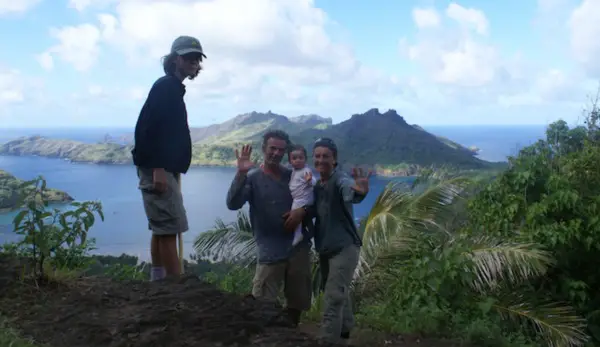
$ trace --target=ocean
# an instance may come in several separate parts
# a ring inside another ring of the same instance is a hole
[[[97,200],[102,201],[105,218],[104,222],[99,221],[92,227],[90,236],[96,239],[96,254],[118,255],[125,253],[136,255],[144,261],[149,257],[149,232],[141,200],[141,194],[137,188],[137,178],[134,166],[124,165],[106,165],[71,163],[63,160],[37,157],[0,156],[0,168],[9,172],[22,179],[32,179],[41,174],[47,180],[48,186],[66,191],[78,201]],[[225,196],[235,172],[233,168],[193,168],[182,178],[182,187],[191,230],[184,234],[184,251],[186,255],[192,253],[193,240],[198,234],[210,229],[218,217],[226,222],[233,221],[236,215],[236,211],[229,211],[225,205]],[[516,154],[518,149],[544,137],[545,126],[454,126],[450,127],[425,127],[429,131],[467,146],[475,146],[481,149],[480,158],[495,161],[505,160],[507,156]],[[57,138],[66,138],[86,142],[98,142],[108,133],[115,136],[131,131],[127,129],[0,129],[0,144],[21,136],[39,135]],[[355,217],[360,218],[367,215],[377,196],[391,179],[375,177],[371,183],[371,193],[361,204],[355,205]],[[0,214],[0,244],[14,239],[11,222],[15,212]],[[407,178],[394,178],[399,181]]]

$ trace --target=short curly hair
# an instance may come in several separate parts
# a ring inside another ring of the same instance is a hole
[[[265,147],[269,139],[274,138],[285,141],[287,146],[290,146],[291,142],[289,136],[285,131],[277,129],[273,129],[275,130],[267,130],[263,136],[262,146]]]

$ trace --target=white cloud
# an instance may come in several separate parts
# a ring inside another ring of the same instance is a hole
[[[408,58],[422,66],[433,82],[453,88],[479,88],[489,86],[510,79],[510,66],[505,62],[496,48],[492,45],[484,42],[476,36],[487,34],[489,25],[485,14],[478,10],[464,8],[452,2],[445,11],[446,15],[458,23],[462,30],[457,31],[443,25],[433,32],[418,32],[414,44],[405,43]],[[414,17],[416,26],[420,27],[418,20]]]
[[[328,20],[324,12],[314,7],[311,0],[288,1],[262,0],[248,1],[228,0],[175,2],[157,1],[149,3],[144,1],[132,0],[118,4],[117,13],[118,27],[114,35],[110,35],[113,43],[118,44],[132,56],[147,55],[155,58],[167,53],[173,38],[183,33],[197,36],[206,48],[209,58],[218,61],[224,58],[234,58],[253,64],[287,66],[329,66],[341,64],[341,69],[355,67],[356,63],[348,47],[332,42],[325,31],[324,27]]]
[[[587,90],[586,77],[575,72],[553,67],[546,68],[538,62],[528,61],[519,53],[512,56],[505,55],[493,42],[489,36],[490,30],[489,20],[481,10],[470,8],[464,8],[452,2],[444,11],[446,18],[450,18],[458,24],[458,30],[449,23],[440,25],[434,29],[420,30],[412,41],[405,38],[400,41],[401,52],[418,66],[422,67],[425,78],[417,88],[428,92],[417,92],[419,102],[430,102],[432,97],[426,95],[435,95],[437,105],[448,108],[455,106],[464,109],[476,107],[492,107],[496,105],[511,107],[558,104],[573,105],[581,101]],[[564,5],[563,0],[545,0],[546,11]],[[417,28],[424,28],[417,18],[413,18]],[[443,18],[439,22],[444,23]]]
[[[56,42],[40,49],[35,59],[46,70],[70,68],[90,74],[78,74],[75,91],[58,87],[46,102],[60,98],[61,93],[72,96],[79,106],[79,116],[89,107],[90,118],[99,109],[94,104],[110,98],[111,102],[103,104],[102,114],[120,114],[117,121],[129,124],[133,122],[153,80],[161,74],[160,58],[168,52],[173,39],[180,34],[199,37],[208,56],[198,80],[187,81],[187,100],[192,122],[206,125],[208,112],[211,122],[224,120],[239,112],[271,110],[288,115],[316,112],[340,120],[353,113],[374,107],[395,108],[418,119],[430,117],[465,117],[470,113],[498,113],[498,105],[508,107],[539,107],[580,100],[585,78],[554,61],[529,61],[519,54],[506,55],[494,42],[496,34],[483,11],[453,3],[444,8],[424,7],[414,8],[411,12],[417,35],[400,39],[400,51],[404,59],[398,57],[398,71],[406,75],[398,76],[361,63],[346,40],[347,34],[310,0],[69,0],[70,8],[87,14],[83,18],[93,18],[90,22],[50,29],[50,35]],[[569,31],[565,30],[566,18],[573,8],[572,0],[538,0],[539,10],[545,14],[560,12],[562,17],[551,22],[561,28],[563,36],[571,34],[572,53],[591,76],[600,75],[599,64],[592,57],[600,56],[598,43],[589,37],[599,37],[595,4],[590,0],[576,0],[582,4],[573,13]],[[564,52],[567,41],[553,34],[540,37],[550,41]],[[112,84],[103,82],[124,74],[126,78]],[[68,98],[60,108],[67,109],[74,101]],[[15,95],[5,94],[4,99],[18,99]],[[45,78],[56,78],[57,74],[47,74]],[[20,88],[26,91],[29,102],[30,88]],[[407,63],[420,69],[407,68]],[[493,22],[499,27],[505,24]]]
[[[280,95],[275,103],[319,102],[322,89],[335,89],[350,99],[358,95],[366,108],[370,102],[370,91],[377,90],[388,95],[399,95],[401,83],[392,83],[391,77],[361,64],[355,57],[349,46],[335,42],[328,34],[325,28],[331,21],[322,10],[315,7],[313,0],[296,0],[292,1],[270,0],[155,1],[130,0],[118,2],[113,14],[98,15],[99,26],[92,23],[53,30],[53,35],[60,42],[45,52],[72,64],[78,70],[88,70],[96,61],[100,46],[105,45],[123,52],[132,68],[156,66],[160,57],[168,53],[172,42],[179,35],[192,35],[198,37],[203,45],[208,58],[204,65],[204,70],[196,81],[190,83],[189,92],[197,100],[235,98],[238,102],[273,103],[273,95]],[[92,3],[79,4],[81,9]]]
[[[561,10],[570,5],[573,1],[578,1],[576,0],[537,0],[537,7],[539,11],[544,12],[552,12],[557,10]]]
[[[436,76],[436,81],[446,84],[453,84],[466,87],[479,87],[493,82],[497,78],[498,70],[498,54],[495,48],[491,46],[478,44],[470,39],[467,39],[457,44],[453,49],[440,52],[439,58],[441,65]]]
[[[0,16],[11,13],[17,13],[24,12],[32,8],[38,4],[42,0],[0,0]]]
[[[69,0],[69,7],[73,8],[80,12],[86,9],[86,8],[92,4],[92,0]]]
[[[570,29],[571,46],[575,59],[580,63],[591,78],[600,78],[600,0],[583,0],[579,6],[575,8],[571,14],[568,25]]]
[[[573,106],[575,108],[581,106],[587,92],[591,90],[586,88],[585,78],[580,75],[567,72],[554,68],[539,72],[537,75],[531,77],[532,81],[529,89],[518,94],[512,95],[501,95],[498,100],[500,104],[504,106],[527,105],[541,106],[560,105],[560,104]]]
[[[412,16],[415,23],[418,28],[436,27],[440,25],[440,17],[438,13],[435,9],[431,8],[424,9],[416,8],[412,12]]]
[[[487,18],[483,12],[479,10],[470,8],[465,8],[455,3],[451,3],[446,10],[446,15],[460,24],[468,28],[474,28],[477,33],[481,35],[488,35],[489,25]]]
[[[54,67],[53,56],[57,56],[64,61],[72,64],[75,69],[79,71],[83,71],[87,70],[94,65],[97,60],[100,50],[99,45],[101,32],[96,26],[89,24],[84,24],[77,26],[68,26],[60,28],[52,28],[49,34],[60,42],[57,45],[53,46],[38,56],[38,61],[44,68],[49,69]]]
[[[2,106],[13,103],[21,102],[25,100],[24,93],[23,82],[21,81],[22,77],[18,71],[14,70],[6,70],[0,69],[0,106]]]
[[[46,70],[52,70],[54,66],[54,61],[52,55],[47,51],[36,56],[36,59],[41,66]]]
[[[582,99],[585,95],[586,90],[585,90],[582,76],[576,76],[568,74],[558,69],[551,69],[537,77],[535,88],[543,102],[572,102],[573,100]]]
[[[69,0],[69,7],[74,9],[79,12],[82,12],[91,8],[102,8],[122,0]]]

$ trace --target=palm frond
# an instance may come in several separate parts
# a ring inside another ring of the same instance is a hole
[[[521,323],[529,323],[537,334],[544,338],[547,346],[555,347],[582,346],[590,337],[585,333],[586,323],[585,319],[577,315],[572,307],[558,303],[548,302],[540,304],[532,305],[524,301],[523,295],[515,294],[511,294],[507,299],[492,305],[492,308],[496,310],[504,319],[509,319]]]
[[[199,258],[207,258],[213,261],[238,262],[244,265],[252,264],[256,257],[257,247],[252,232],[250,221],[248,217],[244,212],[240,211],[235,222],[226,225],[221,219],[216,219],[214,228],[198,235],[194,242],[194,249]]]
[[[221,218],[217,218],[213,227],[213,230],[227,229],[228,227],[228,226]]]
[[[374,230],[375,224],[380,222],[387,217],[394,217],[398,215],[398,212],[402,212],[406,210],[412,196],[409,192],[404,191],[401,187],[402,184],[392,182],[387,185],[376,199],[365,222],[365,237],[367,237],[369,232]]]
[[[514,284],[543,275],[552,264],[554,264],[554,260],[550,253],[541,249],[538,245],[531,243],[519,243],[502,241],[492,237],[486,236],[480,236],[471,240],[464,238],[469,244],[468,251],[464,253],[471,262],[469,271],[475,274],[475,278],[471,284],[473,288],[481,292],[494,289],[502,282]]]
[[[455,212],[453,207],[456,202],[464,198],[463,194],[471,183],[470,179],[463,177],[457,177],[437,182],[431,185],[421,194],[415,195],[412,205],[412,216],[414,219],[421,220],[435,226],[435,229],[447,232],[449,231],[441,226],[446,223],[449,218],[453,218]]]
[[[253,234],[251,222],[248,214],[242,211],[238,211],[236,221],[234,225],[235,228],[240,232],[252,235]]]
[[[393,253],[403,252],[415,242],[415,238],[422,233],[441,230],[447,233],[446,229],[442,227],[443,223],[451,224],[447,220],[456,218],[456,213],[451,210],[453,205],[461,196],[470,183],[469,179],[462,177],[455,177],[450,179],[437,181],[429,185],[422,193],[417,195],[413,192],[402,189],[399,184],[389,183],[377,198],[366,220],[361,256],[356,276],[364,275],[382,255],[389,256]],[[426,185],[427,181],[423,178],[419,184]]]
[[[394,183],[389,183],[376,199],[365,222],[365,230],[363,236],[363,245],[356,275],[359,276],[367,272],[375,263],[379,254],[383,253],[392,245],[391,240],[393,239],[398,240],[394,245],[399,248],[401,246],[399,240],[404,240],[408,243],[411,239],[410,235],[414,222],[409,216],[410,205],[413,198],[410,193],[399,189],[399,185]]]

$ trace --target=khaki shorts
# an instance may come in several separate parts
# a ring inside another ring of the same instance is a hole
[[[141,189],[145,212],[148,220],[148,228],[152,231],[154,235],[174,235],[188,231],[188,224],[186,212],[183,203],[179,180],[173,173],[167,172],[167,190],[164,194],[153,191],[153,178],[152,169],[138,168],[139,186],[140,191]]]
[[[283,284],[287,307],[303,311],[310,309],[312,296],[312,284],[310,255],[308,247],[303,247],[295,250],[295,253],[286,261],[273,264],[257,264],[255,275],[253,282],[253,296],[264,300],[277,300],[279,290]]]

